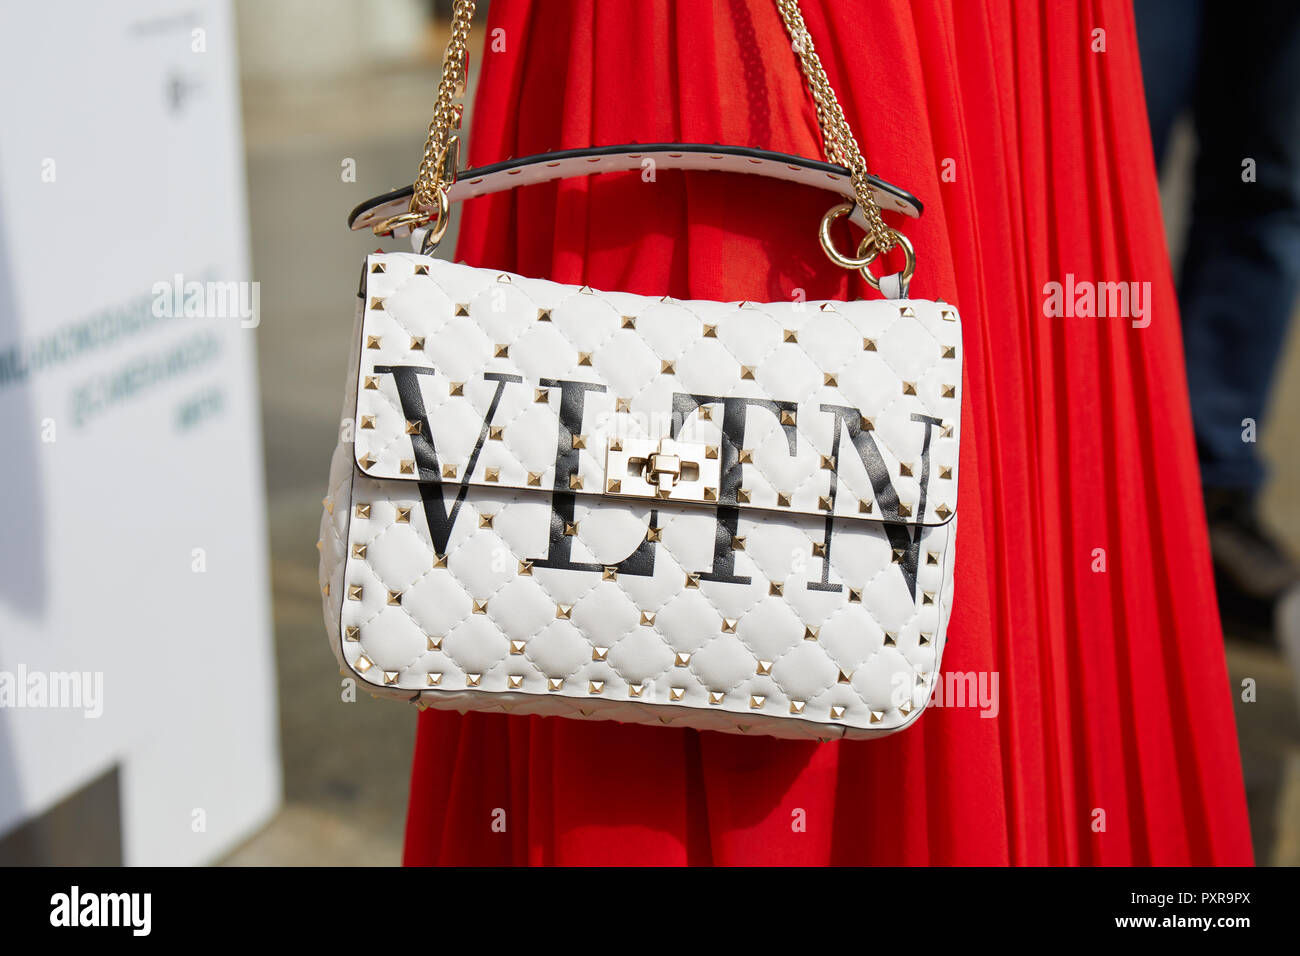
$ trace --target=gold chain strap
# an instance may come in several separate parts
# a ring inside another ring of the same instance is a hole
[[[915,262],[909,242],[884,223],[869,184],[867,164],[822,66],[796,0],[775,0],[815,102],[827,160],[849,170],[858,205],[862,210],[869,229],[854,257],[842,255],[834,246],[830,234],[830,223],[853,210],[847,202],[832,208],[821,221],[821,243],[831,261],[847,269],[858,269],[873,286],[879,287],[866,266],[901,242],[909,258],[904,280],[909,279]],[[467,74],[468,41],[476,0],[454,0],[450,37],[443,60],[443,70],[433,116],[407,213],[389,218],[373,227],[376,233],[386,234],[398,227],[434,224],[425,242],[426,250],[437,244],[446,229],[449,216],[448,186],[454,181],[457,159],[453,130],[459,127],[461,107],[453,101]]]
[[[827,160],[849,169],[857,200],[867,221],[870,244],[876,253],[888,253],[897,243],[897,235],[883,220],[868,181],[868,168],[855,137],[823,68],[805,23],[797,0],[775,0],[815,102]],[[862,268],[856,264],[850,268]]]

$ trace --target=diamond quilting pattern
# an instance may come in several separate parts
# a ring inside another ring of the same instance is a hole
[[[322,586],[331,638],[342,663],[377,692],[433,706],[637,721],[803,737],[865,736],[899,729],[923,708],[937,675],[951,601],[961,374],[959,323],[952,308],[927,301],[777,304],[682,302],[579,289],[407,255],[370,256],[351,386],[358,427],[335,455],[322,530]],[[710,488],[696,501],[609,497],[605,451],[626,438],[660,440],[673,436],[695,453],[729,461],[740,488]],[[755,399],[740,410],[723,399]]]

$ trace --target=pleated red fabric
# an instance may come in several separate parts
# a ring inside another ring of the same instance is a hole
[[[974,707],[936,707],[909,730],[880,741],[817,744],[595,722],[426,711],[419,719],[405,851],[406,863],[901,864],[1243,864],[1252,860],[1238,749],[1200,501],[1177,312],[1163,234],[1130,4],[1122,0],[1030,2],[803,2],[817,49],[873,171],[924,199],[921,221],[900,220],[919,253],[913,296],[954,301],[963,315],[966,357],[956,591],[943,670],[998,676],[997,714]],[[817,119],[779,16],[771,0],[493,0],[472,126],[471,163],[577,146],[676,140],[744,144],[821,157]],[[717,173],[598,176],[477,199],[466,206],[457,255],[466,262],[576,284],[685,298],[776,300],[873,296],[861,279],[828,264],[814,235],[829,198],[806,188]],[[1149,282],[1145,328],[1125,319],[1046,316],[1047,282]]]

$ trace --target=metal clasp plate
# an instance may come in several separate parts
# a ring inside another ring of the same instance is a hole
[[[604,489],[609,495],[682,501],[717,502],[720,479],[720,463],[717,447],[700,443],[679,442],[671,439],[625,438],[612,438],[607,446]]]

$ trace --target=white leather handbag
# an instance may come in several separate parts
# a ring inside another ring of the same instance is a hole
[[[918,216],[919,202],[868,174],[793,0],[777,0],[819,107],[830,164],[739,147],[657,144],[552,153],[456,173],[454,88],[464,71],[473,0],[458,0],[429,144],[414,187],[374,199],[353,213],[352,227],[414,237],[420,252],[371,254],[363,269],[340,443],[335,451],[322,524],[320,573],[327,631],[344,672],[376,693],[434,708],[565,716],[815,739],[870,737],[904,728],[924,709],[937,679],[952,601],[962,373],[960,320],[953,306],[905,297],[915,260],[910,245],[880,219],[881,204]],[[876,301],[777,303],[687,301],[576,287],[432,258],[455,200],[545,179],[638,167],[648,154],[662,166],[775,176],[825,188],[848,197],[823,218],[821,243],[834,263],[858,270],[889,297]],[[845,215],[868,231],[854,257],[836,249],[830,223]],[[867,267],[898,244],[907,256],[903,272],[876,280]]]

